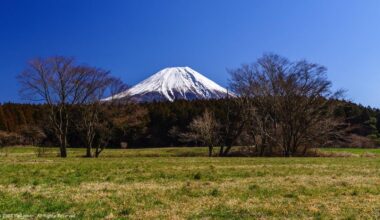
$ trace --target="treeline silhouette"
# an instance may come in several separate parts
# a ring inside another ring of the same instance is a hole
[[[114,121],[113,125],[110,129],[110,138],[108,147],[119,148],[123,145],[130,148],[149,147],[192,146],[198,145],[201,143],[183,141],[177,134],[188,131],[188,126],[194,118],[200,116],[206,109],[213,113],[218,120],[222,122],[228,113],[228,101],[224,100],[196,100],[192,101],[180,100],[173,102],[157,102],[141,104],[119,104],[106,107],[108,112],[110,112],[104,120]],[[0,105],[0,144],[5,145],[28,145],[33,144],[47,146],[53,146],[58,144],[49,122],[48,107],[42,104],[30,104],[4,103]],[[373,147],[377,146],[379,142],[380,124],[380,111],[377,109],[360,105],[347,101],[335,101],[339,102],[339,106],[335,111],[336,117],[344,117],[346,124],[346,129],[347,133],[346,138],[337,144],[337,147]],[[83,147],[83,141],[74,127],[69,129],[69,139],[70,147]],[[75,113],[72,120],[75,121]]]

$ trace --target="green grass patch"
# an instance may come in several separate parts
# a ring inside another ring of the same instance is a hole
[[[323,152],[340,153],[350,153],[358,155],[362,155],[369,154],[379,155],[380,157],[380,149],[378,148],[374,149],[356,148],[321,148],[323,149],[319,149]]]

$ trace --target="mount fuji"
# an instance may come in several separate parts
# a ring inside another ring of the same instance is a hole
[[[134,101],[140,102],[163,101],[172,101],[180,99],[190,100],[199,99],[218,99],[227,97],[228,93],[226,89],[189,67],[169,67],[171,68],[166,68],[158,72],[134,86],[127,90],[114,96],[113,99],[118,99],[129,98]]]

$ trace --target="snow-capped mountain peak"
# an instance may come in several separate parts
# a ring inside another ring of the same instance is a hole
[[[119,94],[113,98],[121,98],[128,97],[141,102],[166,100],[173,101],[177,99],[184,99],[188,100],[197,99],[204,99],[223,98],[227,96],[227,90],[189,67],[170,67],[162,70],[139,83],[126,91]]]

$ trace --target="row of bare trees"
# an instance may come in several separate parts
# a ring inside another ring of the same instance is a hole
[[[21,85],[21,93],[23,97],[29,100],[44,103],[49,107],[49,117],[52,128],[58,140],[61,157],[67,157],[68,137],[70,127],[78,127],[78,129],[83,135],[86,145],[86,157],[98,156],[104,148],[107,137],[103,134],[107,131],[105,122],[101,120],[100,114],[103,114],[104,102],[101,100],[106,96],[112,97],[116,94],[124,90],[125,86],[120,79],[111,76],[109,72],[98,68],[77,64],[74,59],[63,57],[53,57],[46,59],[36,59],[31,61],[28,68],[17,77]],[[80,121],[73,121],[72,114],[80,114]],[[112,100],[108,100],[107,104],[112,104]]]
[[[189,131],[182,135],[187,139],[196,140],[209,147],[209,155],[211,156],[213,146],[220,145],[221,149],[219,155],[225,157],[233,146],[239,144],[247,145],[254,149],[256,155],[262,156],[267,155],[281,155],[285,156],[304,155],[309,148],[326,146],[342,136],[343,121],[333,115],[337,100],[342,95],[341,91],[333,92],[331,82],[326,78],[326,67],[304,61],[292,62],[278,55],[268,54],[259,59],[251,65],[243,65],[239,68],[230,71],[231,77],[230,85],[236,96],[229,101],[227,108],[232,108],[224,119],[217,119],[212,112],[206,111],[202,116],[195,118],[189,126]]]

